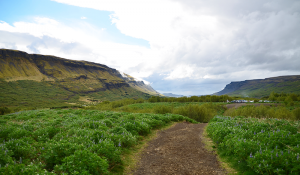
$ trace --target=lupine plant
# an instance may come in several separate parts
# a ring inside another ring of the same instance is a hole
[[[239,162],[243,162],[254,171],[259,174],[300,174],[300,161],[299,157],[300,151],[300,134],[297,129],[297,125],[293,122],[285,120],[271,119],[262,119],[239,117],[231,118],[233,117],[215,116],[210,122],[207,128],[208,134],[217,145],[219,151],[221,151],[228,156],[232,156],[237,158]]]
[[[64,110],[38,110],[15,113],[1,116],[0,131],[0,174],[98,174],[107,174],[114,166],[122,166],[121,155],[124,150],[138,143],[139,138],[150,133],[151,129],[157,128],[164,126],[172,121],[180,121],[185,120],[194,123],[195,121],[189,118],[174,114],[134,114],[128,113],[106,112],[94,110],[81,110],[68,109]]]

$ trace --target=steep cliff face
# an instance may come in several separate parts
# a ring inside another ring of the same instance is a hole
[[[105,65],[84,61],[78,61],[70,60],[53,56],[33,54],[27,54],[26,52],[4,49],[0,49],[0,78],[6,81],[26,80],[43,81],[48,81],[65,89],[72,92],[88,93],[113,89],[117,89],[123,87],[132,87],[143,92],[149,93],[153,91],[149,90],[146,86],[142,85],[143,83],[134,81],[130,82],[124,79],[120,72]],[[133,87],[132,84],[136,84]]]
[[[215,93],[217,95],[223,95],[225,94],[230,95],[241,96],[258,97],[267,96],[273,91],[279,93],[283,92],[288,93],[300,93],[300,75],[294,75],[292,76],[282,76],[263,79],[252,80],[248,80],[237,82],[232,82],[225,87],[222,91]]]
[[[135,79],[136,78],[132,77],[129,75],[122,72],[120,72],[121,77],[119,78],[121,78],[129,84],[129,86],[135,89],[143,92],[146,93],[153,95],[161,95],[160,93],[156,91],[149,85],[144,83],[143,81]]]
[[[242,81],[240,82],[231,82],[230,84],[226,85],[224,89],[221,91],[217,93],[217,95],[221,95],[228,94],[237,90],[244,85],[248,83],[246,81]]]

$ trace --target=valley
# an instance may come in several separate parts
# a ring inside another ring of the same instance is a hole
[[[300,96],[298,86],[300,76],[288,76],[238,82],[233,82],[226,86],[224,90],[211,95],[193,96],[188,97],[169,93],[163,95],[154,90],[151,86],[127,74],[101,64],[82,61],[77,61],[51,56],[32,54],[14,50],[0,49],[0,144],[1,149],[0,168],[0,174],[33,174],[37,173],[56,174],[206,174],[222,174],[244,172],[262,174],[268,172],[277,173],[300,172],[297,162],[300,153],[298,148],[300,125]],[[264,149],[276,149],[283,157],[272,159],[268,158],[269,152],[262,154],[258,147],[250,146],[250,142],[245,142],[248,146],[245,154],[240,154],[231,150],[232,146],[241,149],[240,143],[231,141],[235,139],[233,132],[243,139],[255,139],[258,143],[262,142],[261,137],[268,137],[264,132],[271,133],[275,131],[292,137],[294,141],[271,135],[274,141],[264,144],[272,144]],[[233,156],[240,156],[239,164],[230,160]],[[244,100],[245,103],[229,103],[235,100]],[[223,123],[229,126],[227,130],[219,124]],[[284,158],[291,166],[281,163]],[[253,160],[251,156],[257,156],[259,161]],[[266,160],[269,164],[261,163],[260,159]],[[281,167],[271,171],[268,167]],[[250,136],[253,132],[260,138]]]

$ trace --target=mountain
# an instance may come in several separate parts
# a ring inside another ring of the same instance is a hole
[[[30,54],[21,51],[4,49],[0,49],[0,78],[1,82],[0,87],[0,106],[10,106],[6,104],[28,104],[28,98],[35,95],[36,97],[38,92],[44,102],[53,99],[70,103],[81,101],[81,102],[94,101],[113,100],[125,98],[145,98],[151,95],[161,95],[149,85],[145,85],[143,81],[138,81],[127,74],[121,73],[117,70],[102,64],[95,63],[84,61],[75,61],[48,55]],[[22,100],[18,97],[13,97],[17,94],[22,95]],[[48,97],[50,98],[43,98],[43,95]],[[8,103],[3,103],[4,100]]]
[[[183,97],[183,95],[179,95],[170,93],[163,93],[164,96],[171,97]]]
[[[284,76],[274,77],[262,79],[248,80],[236,82],[232,82],[225,87],[224,89],[219,92],[215,93],[215,95],[222,95],[226,94],[232,96],[256,97],[258,97],[268,96],[273,91],[277,93],[282,93],[280,92],[289,93],[300,93],[300,75],[292,75],[290,76]]]

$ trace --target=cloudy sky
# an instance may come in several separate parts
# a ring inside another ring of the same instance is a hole
[[[150,83],[153,88],[162,93],[169,92],[184,95],[198,95],[211,94],[221,90],[232,81],[239,81],[249,79],[257,79],[285,75],[300,75],[300,0],[294,0],[140,0],[0,0],[0,48],[21,50],[26,52],[57,56],[75,60],[84,60],[104,64]]]

